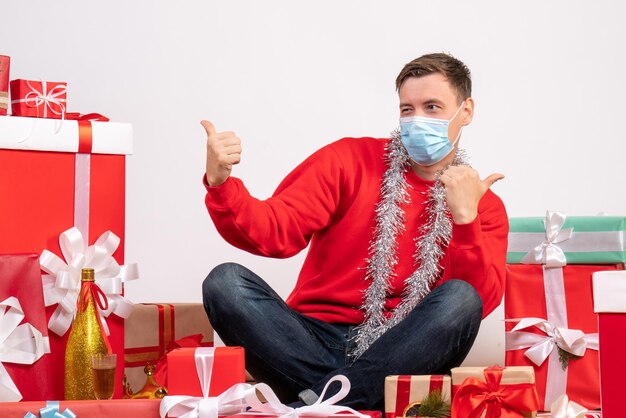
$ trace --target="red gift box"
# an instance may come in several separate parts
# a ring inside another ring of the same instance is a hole
[[[10,65],[10,57],[2,55],[0,55],[0,115],[7,115],[9,99],[8,96],[9,85]]]
[[[36,254],[6,255],[0,255],[0,302],[4,301],[11,296],[17,298],[21,306],[24,316],[22,323],[29,323],[42,334],[45,351],[49,353],[48,333],[38,256]],[[50,355],[45,355],[33,364],[21,364],[5,361],[3,365],[24,401],[44,399],[48,399],[53,394],[51,386],[39,384],[51,380]]]
[[[589,409],[600,408],[600,392],[597,341],[597,317],[593,310],[592,285],[591,280],[592,272],[621,269],[623,265],[574,265],[550,268],[540,265],[508,265],[505,295],[505,319],[509,320],[506,325],[507,337],[506,366],[534,366],[537,389],[539,394],[541,410],[547,410],[560,395],[566,393],[571,400]],[[567,351],[573,351],[582,358],[570,357],[567,367],[563,367],[559,357]],[[558,347],[568,349],[561,352]]]
[[[125,182],[125,155],[76,154],[81,144],[83,152],[101,152],[108,147],[110,152],[115,152],[115,146],[122,144],[119,154],[125,154],[132,146],[132,128],[127,124],[78,121],[64,121],[61,129],[57,131],[54,120],[38,119],[36,124],[28,118],[1,116],[0,121],[0,219],[5,219],[0,224],[0,253],[30,252],[40,254],[46,249],[60,256],[59,235],[76,224],[90,244],[104,232],[111,231],[120,238],[120,244],[113,256],[121,266],[124,260]],[[69,331],[62,338],[51,332],[50,337],[51,353],[48,357],[53,378],[42,385],[51,387],[52,393],[42,399],[64,399],[63,386],[65,346]],[[107,320],[110,331],[110,342],[114,352],[118,354],[116,397],[121,397],[121,383],[123,371],[123,320],[111,314]],[[50,306],[45,310],[49,319],[57,306]],[[75,200],[83,202],[82,209],[75,211]],[[55,150],[60,152],[34,151],[38,149]]]
[[[182,348],[176,349],[167,354],[168,372],[168,396],[174,395],[203,396],[196,364],[196,350],[208,350],[213,351],[211,370],[211,376],[208,396],[218,396],[235,384],[245,382],[245,371],[244,350],[240,347],[225,347],[207,348]]]
[[[60,119],[64,118],[66,111],[66,82],[51,82],[17,79],[10,82],[12,113],[13,116],[35,117],[41,118]]]
[[[451,369],[452,381],[452,418],[481,417],[532,418],[536,416],[539,402],[536,390],[534,372],[532,367],[505,367],[493,366],[488,368],[482,367],[459,367]]]
[[[396,375],[392,376],[387,376],[385,380],[385,418],[392,418],[410,416],[406,413],[415,406],[416,408],[430,392],[436,391],[440,392],[444,401],[450,404],[451,392],[451,380],[449,376],[439,375]]]
[[[622,380],[626,366],[626,359],[624,355],[624,348],[626,344],[626,300],[626,271],[604,272],[593,273],[594,308],[598,315],[600,353],[602,416],[606,418],[623,418],[624,410],[622,395]]]

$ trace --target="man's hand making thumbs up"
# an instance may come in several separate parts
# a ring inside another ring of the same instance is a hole
[[[203,120],[201,123],[207,134],[206,174],[206,180],[209,186],[218,186],[224,183],[231,173],[233,165],[240,163],[242,149],[240,139],[231,131],[217,133],[214,126],[210,121]]]
[[[477,171],[470,167],[462,165],[448,167],[442,174],[440,179],[445,188],[447,201],[453,220],[456,224],[464,224],[471,223],[476,217],[478,213],[478,204],[481,198],[494,183],[499,180],[504,178],[504,175],[498,173],[492,174],[483,180],[480,179]]]

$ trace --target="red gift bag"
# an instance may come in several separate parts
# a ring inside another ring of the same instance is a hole
[[[24,318],[21,322],[30,324],[40,332],[47,348],[44,352],[49,352],[48,332],[38,258],[37,254],[24,254],[16,255],[2,254],[0,258],[0,303],[10,297],[17,298],[24,314]],[[53,386],[41,382],[52,382],[52,360],[49,354],[45,355],[33,364],[17,364],[6,361],[2,363],[21,395],[24,401],[47,399],[52,399],[54,395]]]

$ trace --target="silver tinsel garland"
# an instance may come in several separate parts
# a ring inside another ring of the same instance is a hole
[[[363,354],[374,341],[405,318],[430,291],[438,279],[441,270],[440,261],[450,241],[452,226],[446,201],[445,189],[439,178],[441,171],[437,173],[434,185],[429,189],[426,201],[427,222],[419,229],[414,260],[417,269],[406,279],[401,301],[387,319],[384,314],[384,307],[397,262],[397,236],[404,231],[405,215],[401,205],[409,203],[405,173],[410,167],[410,158],[402,143],[399,130],[394,130],[385,157],[389,167],[383,177],[381,189],[381,199],[376,208],[376,224],[372,241],[369,248],[370,256],[366,270],[366,280],[371,283],[365,293],[364,302],[361,308],[364,312],[364,321],[357,329],[356,346],[351,354],[356,358]],[[458,150],[452,165],[467,164],[464,151]]]

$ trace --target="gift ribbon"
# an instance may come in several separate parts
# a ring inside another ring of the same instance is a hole
[[[350,390],[350,381],[345,375],[336,375],[327,382],[320,396],[315,403],[297,408],[290,407],[281,403],[276,395],[273,391],[267,384],[261,383],[253,386],[252,389],[245,392],[245,403],[252,408],[244,414],[256,415],[261,414],[277,416],[283,418],[294,418],[306,416],[318,417],[341,416],[353,416],[361,418],[367,418],[369,417],[349,407],[338,405],[335,404],[345,398]],[[341,384],[339,391],[328,399],[324,399],[327,391],[333,382],[337,382]],[[263,403],[258,396],[259,392],[267,402]]]
[[[75,156],[75,177],[74,200],[74,225],[80,232],[84,238],[85,242],[89,242],[89,223],[90,207],[89,203],[90,193],[90,164],[91,156],[87,153],[77,153]],[[84,140],[84,136],[79,136],[79,148]],[[80,126],[79,131],[80,134]]]
[[[89,298],[91,297],[98,312],[106,311],[108,308],[108,302],[105,294],[95,282],[86,282],[83,286],[81,283],[81,293],[78,300],[77,309],[80,313],[86,311],[89,305]],[[97,318],[101,334],[107,334],[107,330],[105,329],[101,315],[97,315]],[[108,339],[104,337],[104,339],[108,354],[112,354],[112,350]]]
[[[558,350],[554,349],[555,345],[575,355],[584,355],[586,349],[598,350],[599,346],[598,334],[585,334],[579,330],[568,329],[567,310],[564,285],[563,271],[561,267],[551,268],[544,266],[543,271],[544,289],[546,305],[547,322],[540,318],[523,318],[514,329],[506,334],[506,350],[515,350],[530,347],[525,354],[530,360],[539,366],[548,357],[548,366],[544,406],[550,405],[561,395],[566,393],[567,381],[567,369],[563,369],[560,364]],[[519,329],[535,326],[548,335],[546,336],[529,333],[520,333]]]
[[[60,408],[60,403],[57,401],[47,401],[45,407],[41,408],[39,412],[39,418],[76,418],[76,414],[67,407],[63,412],[59,412]],[[29,411],[23,418],[37,418],[37,416]]]
[[[163,357],[168,352],[174,348],[170,346],[172,342],[177,343],[171,340],[175,337],[175,307],[171,304],[147,304],[150,305],[156,305],[158,310],[159,332],[159,358]]]
[[[549,267],[557,267],[566,265],[566,260],[565,255],[561,247],[557,244],[572,238],[573,228],[562,229],[566,218],[565,214],[558,212],[547,211],[544,222],[545,230],[545,240],[535,247],[522,258],[521,264],[544,264]]]
[[[66,85],[57,85],[48,91],[47,81],[40,81],[41,85],[41,91],[31,85],[29,80],[25,81],[30,90],[23,98],[10,101],[13,104],[24,103],[29,107],[35,107],[37,110],[37,115],[39,118],[39,111],[43,104],[43,117],[48,118],[48,108],[54,115],[60,115],[64,120],[65,116],[65,107],[66,99],[62,96],[66,95]]]
[[[204,336],[203,334],[193,334],[174,341],[171,341],[166,348],[163,355],[159,357],[155,367],[154,380],[162,386],[167,387],[167,371],[168,369],[167,354],[177,348],[186,347],[191,348],[212,346],[213,342],[207,343],[201,343]],[[162,347],[158,347],[160,353],[163,351]],[[145,365],[145,360],[142,365]]]
[[[484,370],[485,382],[477,378],[469,377],[465,379],[453,398],[452,411],[452,418],[480,418],[485,412],[485,418],[519,418],[523,417],[522,411],[536,411],[539,404],[534,384],[528,383],[501,385],[502,374],[504,369],[500,367],[491,367]]]
[[[78,155],[83,154],[90,154],[92,151],[92,146],[93,138],[91,122],[97,121],[98,122],[108,122],[109,118],[98,113],[81,114],[77,112],[71,112],[66,114],[66,119],[71,120],[76,120],[78,125],[79,134]]]
[[[89,197],[90,191],[90,165],[93,140],[92,121],[108,121],[108,118],[98,113],[92,113],[85,115],[78,113],[70,113],[67,118],[77,120],[78,132],[78,151],[75,156],[75,183],[74,216],[74,225],[81,231],[86,242],[89,242],[89,217],[90,201]]]
[[[95,282],[106,295],[107,303],[106,308],[98,307],[98,311],[105,333],[109,334],[105,318],[113,313],[123,318],[128,318],[132,311],[133,304],[121,295],[124,283],[139,278],[136,264],[120,266],[112,256],[119,246],[120,240],[116,235],[109,231],[102,234],[94,244],[87,247],[82,233],[74,227],[62,233],[59,240],[62,253],[65,261],[50,251],[44,250],[40,257],[40,263],[42,270],[48,274],[43,276],[44,300],[46,306],[59,304],[49,321],[48,326],[50,330],[61,336],[67,332],[75,316],[78,298],[81,286],[81,268],[92,268],[95,272]]]
[[[519,322],[506,336],[506,350],[515,350],[528,348],[525,352],[525,356],[530,359],[533,363],[539,366],[546,360],[556,346],[576,356],[581,357],[585,355],[586,349],[599,350],[599,338],[598,333],[590,334],[585,334],[581,330],[564,328],[554,326],[544,319],[538,318],[523,318]],[[520,330],[535,327],[543,332],[546,335],[541,335],[529,332],[523,332]]]
[[[88,121],[92,122],[94,121],[103,122],[107,122],[111,119],[101,114],[97,113],[82,114],[78,112],[67,112],[65,116],[66,120]]]
[[[569,400],[567,395],[563,394],[551,404],[551,418],[590,418],[601,417],[600,412],[593,412],[574,402]]]
[[[44,355],[46,351],[46,346],[42,333],[29,323],[20,324],[25,316],[18,299],[15,297],[9,297],[0,303],[0,401],[5,402],[16,402],[22,399],[21,394],[2,363],[32,364]]]
[[[196,368],[202,391],[202,397],[180,396],[167,396],[162,399],[160,406],[160,418],[170,417],[193,418],[213,418],[242,413],[249,407],[252,408],[244,414],[253,415],[263,414],[287,418],[295,418],[303,416],[325,417],[339,415],[343,416],[348,415],[364,418],[368,417],[348,407],[334,405],[349,393],[350,383],[346,376],[341,375],[335,376],[328,381],[317,401],[313,404],[294,409],[281,403],[276,395],[268,385],[262,383],[255,385],[243,383],[236,384],[220,395],[215,397],[209,397],[209,391],[215,353],[215,347],[203,347],[195,349],[195,356]],[[325,395],[332,382],[339,382],[342,386],[336,394],[324,400]],[[262,402],[259,398],[257,392],[261,394],[267,402]]]

